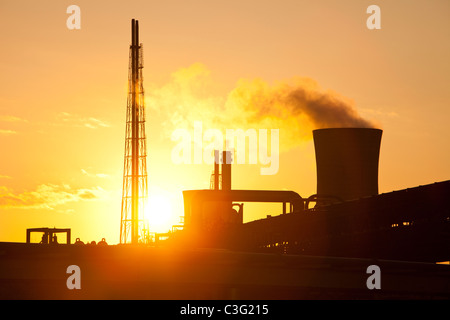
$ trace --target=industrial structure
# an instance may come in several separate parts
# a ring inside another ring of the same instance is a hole
[[[26,242],[27,244],[31,243],[31,234],[34,233],[42,233],[42,235],[40,243],[43,244],[54,244],[58,243],[56,235],[58,233],[65,233],[66,235],[66,243],[69,244],[71,243],[71,229],[69,228],[50,228],[45,227],[41,228],[28,228],[26,231]]]
[[[277,190],[232,190],[230,182],[227,188],[207,190],[188,190],[183,192],[185,211],[184,235],[175,237],[188,239],[199,247],[217,247],[250,252],[281,253],[360,258],[370,258],[434,262],[450,260],[450,180],[384,194],[378,194],[378,168],[382,131],[378,129],[362,128],[331,128],[314,130],[313,135],[316,154],[317,174],[317,193],[305,198],[293,191]],[[278,215],[271,215],[259,220],[243,222],[245,202],[282,203],[282,212]],[[222,181],[231,181],[231,164],[222,163]],[[215,173],[219,165],[215,164]]]
[[[146,203],[147,195],[147,175],[146,158],[147,154],[145,128],[145,116],[144,97],[143,76],[142,72],[143,66],[143,46],[139,42],[139,25],[137,20],[132,19],[132,42],[130,46],[128,82],[128,91],[126,121],[125,154],[124,165],[123,187],[120,230],[120,244],[130,243],[135,244],[144,239],[143,230],[148,229],[143,218],[144,207]]]
[[[230,151],[215,151],[215,161],[209,189],[183,191],[184,209],[184,228],[164,234],[164,241],[157,234],[152,245],[142,245],[146,238],[143,211],[147,195],[146,149],[142,46],[139,42],[139,22],[133,19],[129,62],[124,169],[120,232],[120,245],[108,245],[104,239],[96,245],[86,245],[78,239],[70,245],[71,229],[41,228],[27,229],[27,243],[0,243],[0,299],[214,299],[270,300],[283,299],[450,299],[450,267],[436,262],[450,261],[450,180],[381,194],[378,189],[378,172],[382,130],[367,128],[330,128],[313,130],[317,172],[317,191],[307,198],[291,190],[233,190],[232,185],[232,164]],[[245,206],[247,202],[280,203],[280,215],[268,215],[262,219],[245,222]],[[377,265],[382,271],[381,290],[367,288],[368,266]],[[81,269],[81,290],[70,289],[67,284],[71,277],[67,270],[74,265]],[[67,244],[56,244],[56,233],[66,232]],[[31,232],[43,233],[41,244],[31,242]],[[292,179],[300,179],[292,172]]]
[[[368,196],[373,196],[378,194],[378,176],[379,158],[382,130],[369,128],[329,128],[327,129],[319,129],[313,131],[313,135],[316,158],[317,182],[317,197],[323,200],[328,197],[334,197],[330,200],[346,201]]]

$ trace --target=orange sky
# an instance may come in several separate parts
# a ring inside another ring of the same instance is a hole
[[[227,107],[231,92],[244,83],[259,83],[269,87],[294,78],[310,78],[325,92],[332,92],[348,100],[361,116],[379,124],[383,130],[379,177],[380,193],[450,179],[449,125],[450,79],[450,3],[446,1],[361,1],[357,0],[279,1],[205,1],[4,1],[0,2],[0,151],[0,241],[25,241],[25,229],[33,227],[71,227],[73,237],[88,241],[105,239],[111,244],[119,241],[120,209],[123,168],[127,79],[131,18],[139,19],[141,41],[144,45],[144,80],[147,108],[148,181],[150,194],[162,194],[173,202],[172,224],[177,224],[182,213],[182,189],[208,188],[212,166],[196,164],[176,165],[171,162],[171,151],[176,144],[169,136],[178,125],[188,125],[197,120],[209,124],[210,115],[222,111],[225,119],[239,119]],[[291,140],[299,132],[280,122],[280,166],[277,175],[260,176],[259,165],[237,165],[233,167],[233,189],[289,189],[307,197],[316,192],[315,159],[312,141],[304,136]],[[368,30],[366,7],[375,3],[381,7],[381,30]],[[68,30],[66,7],[76,3],[81,9],[81,30]],[[261,218],[270,212],[246,215],[244,221]]]

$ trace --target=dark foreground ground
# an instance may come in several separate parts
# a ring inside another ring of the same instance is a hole
[[[450,299],[450,266],[430,263],[294,255],[247,253],[223,250],[205,249],[182,249],[141,246],[44,245],[17,243],[0,243],[0,299],[124,299],[207,300],[240,299],[261,300],[296,299]],[[378,265],[381,272],[381,289],[368,289],[366,282],[371,275],[366,272],[369,265]],[[73,264],[80,268],[80,289],[68,289],[66,282],[71,275],[66,269]]]

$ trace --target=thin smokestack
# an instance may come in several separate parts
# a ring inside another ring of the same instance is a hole
[[[231,151],[223,151],[222,162],[222,190],[226,190],[227,191],[231,190],[231,161],[228,160],[231,159]]]
[[[217,150],[214,150],[214,186],[214,190],[219,190],[219,164],[220,160],[219,153],[221,151]]]
[[[138,60],[138,21],[132,18],[132,61],[131,65],[132,73],[132,120],[132,161],[131,165],[132,177],[132,208],[131,212],[132,224],[132,243],[137,243],[138,241],[139,197],[139,135],[138,112],[139,107],[138,100]]]
[[[132,44],[130,45],[134,46],[135,42],[134,43],[135,39],[135,19],[132,19],[131,24],[131,34]]]
[[[135,20],[135,45],[138,46],[139,46],[139,25],[138,20]]]

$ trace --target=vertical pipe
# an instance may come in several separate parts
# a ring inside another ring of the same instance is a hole
[[[135,108],[134,128],[135,132],[134,136],[135,152],[134,164],[135,170],[135,196],[134,200],[135,212],[135,217],[133,221],[134,225],[134,243],[138,243],[138,237],[139,229],[138,231],[139,213],[139,153],[139,106],[139,74],[138,70],[139,62],[139,33],[138,20],[135,20],[135,104],[134,108]]]
[[[136,226],[136,222],[138,218],[138,171],[137,160],[138,156],[137,141],[137,120],[136,122],[137,113],[136,111],[137,107],[137,58],[136,54],[137,50],[137,21],[133,19],[132,22],[132,67],[131,65],[132,72],[131,83],[132,91],[132,158],[131,162],[132,166],[132,179],[131,186],[132,190],[131,199],[132,206],[131,215],[131,242],[135,244],[138,241],[137,236],[138,231]]]
[[[222,190],[231,190],[231,151],[223,151],[222,172]]]
[[[219,190],[219,150],[214,150],[214,160],[215,158],[214,165],[214,190]]]

